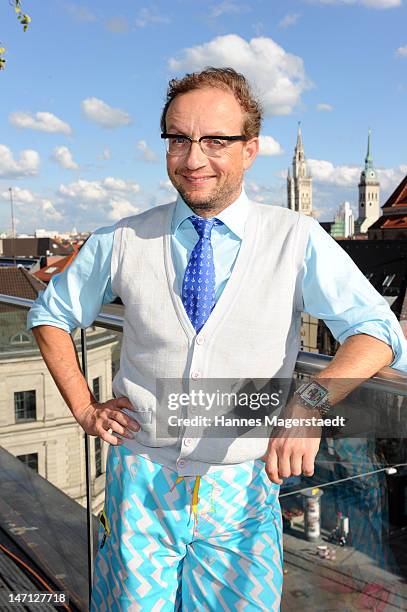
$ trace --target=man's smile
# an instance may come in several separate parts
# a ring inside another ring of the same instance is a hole
[[[188,183],[195,184],[200,184],[210,181],[208,180],[216,179],[216,176],[192,176],[181,174],[182,178],[188,182]]]

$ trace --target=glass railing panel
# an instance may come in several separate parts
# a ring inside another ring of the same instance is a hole
[[[362,412],[363,416],[355,420],[365,425],[348,436],[330,435],[326,430],[316,459],[314,477],[294,477],[286,480],[281,488],[280,501],[283,513],[285,561],[284,606],[305,605],[320,609],[336,609],[340,597],[342,609],[407,609],[407,449],[406,440],[407,386],[398,394],[361,387],[353,392],[345,402],[344,410],[348,416]]]

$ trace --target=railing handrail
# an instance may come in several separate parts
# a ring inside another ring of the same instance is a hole
[[[407,374],[389,367],[385,367],[379,371],[376,375],[362,383],[362,387],[400,395],[407,396]],[[333,357],[316,353],[300,351],[297,358],[295,369],[296,373],[312,375],[324,369],[333,358]],[[93,325],[106,329],[121,332],[123,331],[123,317],[116,315],[105,313],[100,313],[93,322]],[[18,297],[0,294],[0,303],[3,303],[28,310],[34,302],[34,300]]]

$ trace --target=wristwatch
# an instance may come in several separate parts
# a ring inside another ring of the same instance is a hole
[[[294,393],[298,398],[302,406],[310,410],[313,409],[317,409],[323,417],[327,415],[331,409],[331,405],[329,401],[329,391],[322,385],[318,382],[314,380],[314,381],[303,383]]]

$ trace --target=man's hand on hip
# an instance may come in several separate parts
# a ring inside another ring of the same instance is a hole
[[[140,429],[139,423],[133,418],[122,411],[124,408],[133,410],[133,406],[127,397],[121,397],[112,399],[102,403],[92,403],[83,410],[75,415],[76,421],[80,424],[84,431],[90,435],[99,437],[110,444],[118,445],[123,442],[112,433],[117,433],[127,438],[133,438],[133,433]]]

